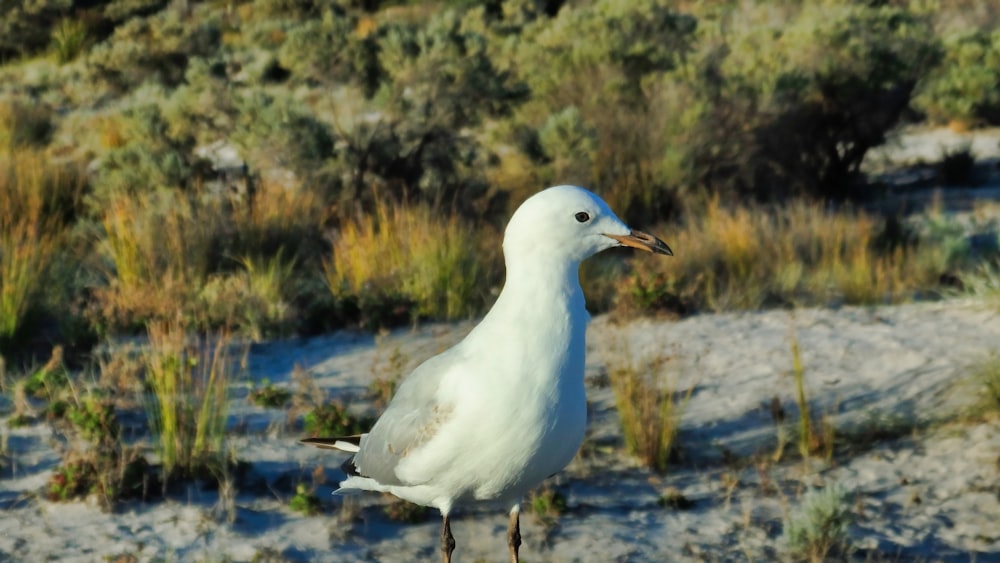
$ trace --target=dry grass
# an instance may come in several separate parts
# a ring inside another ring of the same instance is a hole
[[[366,296],[398,297],[414,303],[415,315],[450,319],[463,318],[479,312],[489,296],[488,289],[497,279],[499,246],[493,242],[500,238],[481,228],[474,229],[454,215],[443,217],[424,206],[406,207],[379,203],[375,215],[365,215],[346,223],[335,240],[332,259],[326,263],[325,270],[328,284],[336,296]],[[485,241],[490,241],[496,249],[484,248]]]
[[[186,476],[206,468],[218,471],[224,467],[227,453],[224,446],[230,384],[237,366],[230,354],[230,337],[226,334],[190,342],[184,326],[176,323],[154,323],[149,325],[149,347],[144,356],[146,380],[152,393],[147,402],[147,411],[156,441],[156,447],[166,476],[178,471]]]
[[[626,447],[631,454],[635,455],[647,466],[659,472],[665,472],[670,458],[670,454],[680,427],[681,417],[694,389],[694,384],[685,391],[678,393],[676,378],[670,375],[670,357],[658,356],[649,361],[637,366],[627,352],[623,364],[610,370],[610,378],[622,427]]]
[[[102,249],[114,268],[108,272],[109,286],[98,292],[102,317],[114,326],[133,326],[145,321],[171,319],[188,314],[197,304],[196,297],[205,283],[209,272],[212,240],[221,219],[217,207],[210,205],[196,205],[181,193],[166,190],[158,192],[131,197],[122,194],[112,199],[103,213],[102,222],[105,233]]]
[[[625,286],[624,301],[640,308],[668,306],[678,301],[692,308],[718,311],[732,309],[752,309],[775,303],[799,304],[835,301],[861,304],[900,301],[917,289],[934,286],[946,267],[947,255],[942,249],[932,247],[898,248],[894,251],[882,253],[876,251],[881,227],[875,218],[860,212],[827,210],[822,205],[797,201],[780,208],[724,207],[716,197],[707,203],[703,212],[694,214],[677,229],[668,227],[659,230],[678,252],[674,259],[661,261],[637,261],[632,284]]]
[[[82,178],[74,169],[52,165],[41,152],[30,149],[10,149],[0,150],[0,341],[14,337],[27,311],[36,304],[44,284],[47,267],[58,250],[63,233],[62,215],[68,211],[63,207],[74,205],[79,199],[82,189]]]

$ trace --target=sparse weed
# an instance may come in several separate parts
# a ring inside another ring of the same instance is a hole
[[[792,361],[792,367],[791,374],[795,384],[795,395],[799,413],[797,440],[798,452],[803,460],[808,459],[818,452],[822,452],[824,459],[830,460],[833,456],[834,436],[835,428],[825,416],[815,420],[811,411],[805,383],[805,368],[803,364],[797,333],[793,322],[789,335]],[[781,443],[774,457],[775,461],[780,460]],[[779,443],[781,438],[779,433]]]
[[[89,32],[85,22],[79,19],[71,18],[64,18],[58,22],[52,30],[51,39],[51,50],[60,64],[64,64],[72,61],[86,49],[90,41]]]
[[[43,398],[54,399],[62,389],[66,388],[69,383],[68,373],[63,363],[63,350],[60,345],[53,348],[52,354],[48,362],[21,382],[22,389],[27,395],[37,398]]]
[[[58,248],[60,226],[51,215],[52,199],[55,193],[52,186],[55,181],[43,157],[30,151],[0,151],[0,350],[4,349],[17,334],[25,315],[37,304],[48,265]]]
[[[565,496],[555,488],[545,485],[531,493],[528,498],[528,506],[531,513],[543,527],[552,527],[557,523],[560,516],[566,512],[567,508],[567,502]]]
[[[309,517],[321,513],[321,505],[320,500],[310,488],[305,483],[301,483],[296,486],[296,494],[289,500],[289,508],[293,511],[302,513]]]
[[[426,521],[429,515],[429,511],[427,507],[415,504],[405,500],[392,497],[390,501],[382,507],[383,511],[387,518],[393,521],[410,524],[420,523]]]
[[[685,391],[678,393],[676,389],[677,381],[670,374],[670,357],[659,356],[637,367],[627,355],[622,365],[610,370],[610,378],[623,431],[626,447],[630,453],[639,457],[644,464],[659,472],[665,472],[680,426],[681,417],[694,389],[694,384]]]
[[[271,383],[265,380],[262,386],[255,388],[249,393],[248,400],[252,403],[259,406],[267,408],[281,408],[291,400],[292,394],[289,390],[282,388],[276,387]]]
[[[304,431],[313,436],[344,436],[357,434],[368,431],[374,422],[372,418],[365,416],[357,416],[352,414],[341,404],[337,402],[333,402],[323,405],[319,405],[306,415],[304,419]]]
[[[783,535],[790,551],[796,557],[816,563],[826,561],[828,557],[840,554],[846,554],[849,550],[847,530],[853,520],[848,494],[839,486],[829,486],[823,489],[809,492],[802,498],[799,508],[785,521]]]

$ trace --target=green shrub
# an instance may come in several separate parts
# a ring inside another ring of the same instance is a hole
[[[927,20],[903,8],[852,3],[812,3],[790,16],[789,21],[769,22],[768,7],[743,7],[750,21],[730,32],[725,16],[714,26],[718,38],[706,41],[689,69],[700,100],[707,100],[694,124],[697,134],[691,142],[688,159],[694,176],[689,181],[711,190],[736,196],[779,200],[785,196],[799,194],[841,198],[857,195],[860,166],[868,150],[884,142],[886,133],[895,126],[908,106],[914,86],[924,71],[938,60],[938,44]]]
[[[87,58],[87,70],[93,78],[117,91],[128,91],[149,80],[168,86],[176,86],[182,82],[189,59],[194,56],[207,56],[218,49],[221,37],[220,26],[214,19],[204,20],[192,25],[179,10],[171,9],[146,18],[140,17],[132,18],[116,28],[112,36],[90,49]]]
[[[1000,124],[1000,31],[989,32],[977,30],[946,37],[944,45],[944,56],[939,66],[922,80],[918,93],[914,101],[917,108],[923,110],[931,121],[939,123],[958,122],[964,126],[972,126],[980,124]]]

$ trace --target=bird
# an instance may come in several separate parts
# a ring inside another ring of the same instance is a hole
[[[419,505],[437,508],[441,514],[441,562],[450,563],[455,546],[450,519],[454,507],[487,503],[510,506],[507,539],[510,561],[518,563],[521,541],[519,517],[521,499],[544,480],[562,470],[576,454],[584,437],[587,410],[584,382],[586,328],[590,318],[578,277],[581,261],[611,247],[625,246],[672,257],[671,247],[657,237],[628,227],[599,196],[579,186],[562,185],[544,189],[527,198],[514,212],[504,232],[502,245],[506,272],[503,288],[488,313],[458,344],[418,365],[400,384],[389,404],[368,433],[351,436],[305,438],[303,444],[354,454],[342,466],[347,476],[335,493],[370,491],[387,493]]]

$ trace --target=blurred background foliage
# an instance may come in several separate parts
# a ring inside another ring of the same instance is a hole
[[[618,255],[584,269],[594,309],[686,311],[785,304],[898,300],[932,288],[970,256],[960,243],[943,241],[857,209],[881,198],[884,190],[860,171],[865,155],[901,125],[922,122],[970,127],[1000,125],[1000,7],[987,0],[706,0],[641,2],[533,0],[446,1],[312,0],[38,0],[0,5],[0,239],[0,289],[10,298],[0,303],[0,353],[27,357],[53,343],[85,343],[178,318],[202,330],[227,326],[257,337],[321,331],[352,325],[378,327],[421,319],[451,319],[482,313],[503,283],[498,234],[516,204],[545,185],[575,182],[598,190],[627,222],[659,231],[667,240],[686,239],[698,255],[629,272]],[[745,235],[774,240],[771,247],[736,244]],[[466,273],[462,282],[433,272]]]

